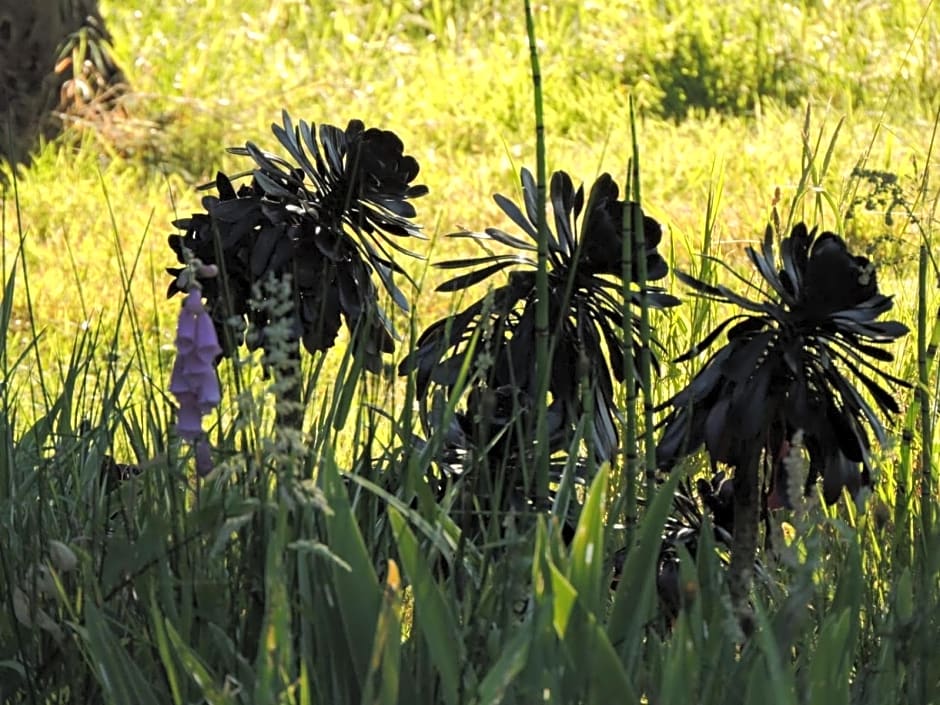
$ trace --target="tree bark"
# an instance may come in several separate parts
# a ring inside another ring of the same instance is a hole
[[[72,70],[55,71],[60,53],[74,34],[83,28],[88,28],[90,41],[110,42],[110,38],[97,7],[97,0],[0,0],[0,157],[13,164],[26,163],[39,135],[54,137],[61,129],[61,123],[53,114],[60,102],[62,86],[73,76]],[[123,82],[123,76],[118,68],[106,58],[109,64],[106,68],[108,82]],[[109,57],[109,52],[103,51],[102,56]]]

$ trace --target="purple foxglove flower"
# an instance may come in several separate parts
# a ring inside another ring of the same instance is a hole
[[[210,412],[221,400],[219,383],[214,361],[221,352],[214,326],[202,303],[200,290],[194,287],[185,297],[178,322],[176,342],[177,352],[169,388],[179,403],[177,431],[182,438],[192,442],[202,433],[202,417]]]

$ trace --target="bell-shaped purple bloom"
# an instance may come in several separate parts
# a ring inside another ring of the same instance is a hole
[[[179,403],[177,431],[181,437],[191,442],[195,441],[202,432],[202,418],[220,403],[221,394],[214,360],[222,353],[213,323],[203,306],[199,288],[193,288],[186,294],[179,318],[176,339],[177,355],[171,377],[170,390]]]

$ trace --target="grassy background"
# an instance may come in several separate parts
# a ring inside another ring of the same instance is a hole
[[[242,166],[223,149],[250,140],[273,149],[269,126],[285,108],[296,119],[344,125],[351,117],[398,132],[432,192],[417,204],[431,259],[452,259],[451,244],[437,236],[465,227],[508,226],[490,197],[496,191],[516,197],[518,167],[535,163],[532,93],[521,3],[456,1],[384,3],[248,0],[242,2],[102,3],[119,60],[133,87],[120,116],[85,125],[42,147],[3,198],[3,281],[22,242],[26,267],[5,299],[2,472],[3,588],[18,584],[55,538],[79,552],[80,576],[62,574],[62,595],[52,611],[74,653],[41,627],[23,630],[11,615],[0,615],[0,666],[6,675],[24,652],[30,678],[51,677],[39,701],[148,702],[139,689],[150,683],[157,702],[304,702],[304,692],[330,703],[361,696],[370,657],[407,664],[400,681],[377,692],[401,694],[401,702],[497,701],[507,683],[509,701],[530,702],[546,688],[584,701],[610,702],[578,680],[577,672],[617,685],[617,669],[600,656],[593,672],[576,654],[600,653],[596,633],[572,634],[561,645],[546,637],[538,618],[524,628],[498,598],[539,577],[557,590],[602,594],[604,577],[580,572],[588,539],[566,553],[555,539],[528,537],[514,560],[494,561],[469,600],[452,584],[417,595],[402,651],[372,638],[401,620],[402,594],[381,566],[394,554],[413,584],[422,570],[419,550],[440,536],[399,505],[410,526],[390,518],[367,491],[349,505],[327,459],[320,469],[333,514],[326,520],[310,498],[272,504],[264,463],[235,472],[236,488],[217,487],[195,500],[185,479],[186,459],[166,440],[170,405],[165,396],[178,303],[164,301],[172,219],[201,209],[195,186]],[[553,2],[537,8],[550,169],[565,169],[581,182],[609,170],[622,182],[630,152],[628,95],[636,96],[645,207],[665,224],[672,266],[694,269],[704,246],[733,264],[762,231],[778,187],[783,211],[845,233],[853,248],[872,252],[884,290],[897,294],[897,317],[913,327],[917,303],[916,252],[922,236],[907,218],[861,209],[843,220],[857,187],[850,176],[857,163],[896,174],[926,233],[933,231],[938,193],[930,149],[940,87],[940,11],[928,0],[782,3],[747,0],[724,4],[645,2]],[[778,636],[737,652],[727,633],[716,564],[698,566],[702,600],[672,640],[643,639],[622,608],[574,613],[583,623],[609,618],[630,681],[653,702],[730,702],[767,701],[763,682],[778,685],[770,700],[789,702],[889,702],[899,687],[911,703],[938,695],[923,646],[937,622],[936,541],[909,500],[915,463],[896,448],[886,453],[873,519],[855,517],[850,508],[793,521],[804,532],[792,562],[766,580],[767,632]],[[96,460],[112,447],[129,456],[169,471],[117,500],[95,491]],[[655,320],[669,354],[683,352],[698,334],[690,305]],[[222,436],[255,458],[278,457],[262,430],[229,425],[236,404],[231,388]],[[433,293],[434,270],[414,306],[418,329],[450,310],[450,297]],[[640,576],[622,583],[623,603],[653,610],[648,584]],[[912,335],[897,345],[896,375],[913,379],[917,353]],[[330,550],[356,571],[347,579],[322,544],[298,544],[306,535],[329,539]],[[585,514],[584,536],[603,536],[599,509]],[[667,370],[662,397],[694,371],[687,368]],[[559,601],[542,591],[532,599],[557,621]],[[101,525],[121,512],[117,542],[103,541]],[[327,359],[326,378],[343,382],[339,349]],[[658,528],[654,511],[642,534],[654,543]],[[542,674],[542,663],[558,664],[557,683]],[[321,623],[338,605],[346,622]],[[30,702],[26,688],[14,691],[13,702]],[[822,162],[838,125],[831,160]],[[644,646],[625,652],[630,635]],[[293,594],[278,591],[288,575]],[[439,660],[449,648],[458,664]]]
[[[194,186],[212,178],[216,169],[238,169],[237,159],[225,156],[224,147],[250,140],[273,147],[269,126],[285,108],[296,118],[342,124],[354,117],[398,131],[419,162],[433,194],[422,203],[421,219],[430,235],[504,222],[490,197],[493,192],[516,194],[518,166],[535,164],[529,70],[520,10],[510,3],[419,2],[388,5],[250,0],[235,7],[224,3],[174,3],[163,9],[104,3],[119,58],[136,92],[126,103],[129,116],[43,148],[21,180],[19,196],[31,270],[43,278],[36,325],[61,334],[98,313],[111,316],[106,294],[119,279],[115,265],[117,242],[128,260],[142,249],[135,293],[141,318],[164,320],[169,308],[159,304],[162,276],[152,285],[149,275],[170,260],[163,238],[174,215],[200,209]],[[708,192],[722,191],[714,238],[730,254],[760,231],[776,187],[788,201],[800,174],[802,113],[806,105],[814,108],[814,129],[846,117],[829,171],[818,185],[840,201],[852,166],[870,150],[869,166],[913,176],[925,158],[940,80],[938,15],[927,2],[869,3],[859,12],[836,4],[739,2],[720,10],[696,5],[680,10],[670,3],[553,3],[538,13],[543,56],[549,169],[563,168],[586,182],[603,170],[623,175],[629,150],[626,102],[631,91],[638,97],[646,206],[669,226],[678,263],[687,262],[699,251]],[[877,216],[854,223],[869,237],[886,234]],[[427,297],[420,315],[440,313],[443,297]],[[841,222],[829,211],[823,224],[837,229]]]

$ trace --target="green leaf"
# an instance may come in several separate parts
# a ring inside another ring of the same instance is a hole
[[[333,459],[326,455],[321,463],[321,476],[325,497],[332,511],[324,514],[331,551],[349,566],[349,570],[341,568],[335,561],[331,562],[332,579],[330,586],[342,620],[350,656],[358,681],[362,686],[369,669],[369,663],[382,594],[373,565],[350,505],[345,486],[340,477]]]
[[[116,536],[106,556],[102,569],[101,583],[105,594],[110,593],[127,580],[127,576],[136,576],[149,565],[156,564],[167,551],[167,540],[170,530],[167,519],[152,512],[147,517],[139,537],[132,539],[120,535]]]
[[[619,702],[639,702],[639,695],[630,682],[619,657],[595,613],[586,609],[582,596],[555,565],[550,564],[555,629],[568,652],[571,663],[575,664],[573,676],[581,681],[591,694],[591,702],[604,703]]]
[[[167,635],[175,650],[176,655],[200,689],[205,701],[210,705],[235,705],[237,701],[234,696],[218,685],[215,678],[189,645],[185,643],[176,630],[170,620],[164,619],[164,627]],[[133,700],[126,700],[122,702],[136,702]]]
[[[639,654],[644,640],[643,627],[651,616],[655,597],[655,579],[663,526],[672,504],[675,490],[681,478],[681,472],[673,472],[665,483],[657,489],[657,493],[639,524],[634,545],[630,549],[624,564],[607,628],[611,644],[623,655],[629,674],[632,665]]]
[[[559,638],[563,639],[567,630],[570,617],[578,599],[578,592],[555,564],[548,564],[551,579],[553,614],[553,625]]]
[[[851,612],[848,608],[828,615],[823,622],[816,645],[815,657],[810,663],[810,697],[808,701],[810,705],[848,705],[850,690],[850,673],[854,651],[854,644],[849,644]]]
[[[909,624],[913,617],[913,594],[912,575],[910,567],[905,567],[897,581],[895,591],[895,608],[898,619],[901,624]]]
[[[498,660],[482,680],[478,689],[478,702],[482,705],[502,705],[507,690],[514,680],[524,669],[528,661],[530,649],[537,630],[535,618],[518,630],[505,646]]]
[[[268,536],[264,572],[264,618],[255,661],[256,680],[252,702],[256,705],[273,705],[280,700],[280,695],[289,687],[284,674],[289,673],[293,661],[290,604],[285,577],[284,557],[287,540],[288,508],[284,503],[277,507],[277,517],[274,529]]]
[[[797,701],[793,679],[786,667],[788,663],[784,658],[770,623],[761,604],[755,603],[755,616],[757,623],[755,638],[756,646],[763,655],[763,662],[751,661],[751,682],[757,681],[755,693],[756,699],[769,705],[794,705]]]
[[[440,675],[446,703],[457,703],[461,676],[461,665],[464,661],[463,644],[457,621],[431,571],[415,537],[401,514],[394,507],[389,507],[388,513],[402,563],[409,578],[414,595],[415,624],[419,629],[427,642],[431,658]]]
[[[600,615],[602,590],[601,585],[603,577],[604,528],[603,513],[605,508],[609,466],[605,464],[596,475],[591,484],[572,542],[567,577],[578,596],[579,601],[586,611],[595,615]]]
[[[160,701],[156,696],[152,681],[143,674],[108,625],[104,616],[95,604],[89,601],[85,605],[86,640],[91,661],[90,666],[96,675],[108,702],[123,705],[127,703],[138,703],[142,705],[160,705]]]
[[[397,705],[399,697],[400,660],[401,648],[401,620],[402,610],[401,579],[397,564],[389,559],[388,571],[382,605],[379,614],[366,688],[362,701],[364,705]]]
[[[157,604],[156,597],[151,595],[151,622],[158,651],[170,689],[174,705],[181,705],[184,701],[181,693],[174,655],[171,651],[170,644],[164,624],[164,619]]]

